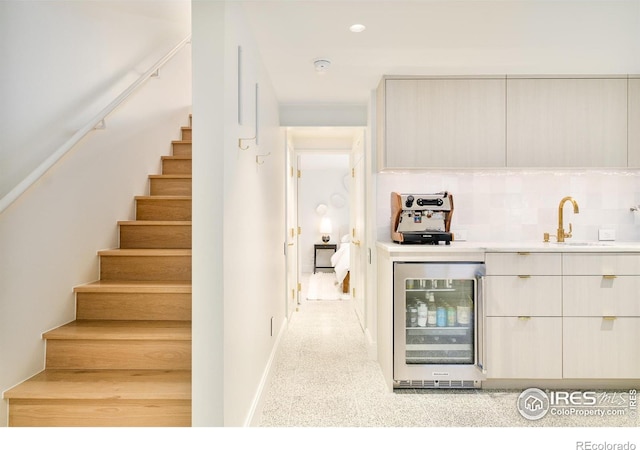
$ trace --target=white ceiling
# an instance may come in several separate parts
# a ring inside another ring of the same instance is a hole
[[[393,0],[259,0],[241,1],[280,104],[338,103],[366,104],[383,74],[427,74],[442,75],[530,73],[630,73],[638,68],[640,16],[639,0]],[[312,63],[319,58],[331,60],[331,66],[326,74],[317,74]],[[361,33],[351,33],[348,27],[355,23],[363,23],[367,29]]]

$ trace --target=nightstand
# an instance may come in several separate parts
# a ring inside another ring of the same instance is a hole
[[[331,257],[337,250],[337,244],[314,244],[314,269],[313,273],[316,273],[317,269],[335,269],[331,264]]]

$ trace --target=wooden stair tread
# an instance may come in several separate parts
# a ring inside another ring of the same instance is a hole
[[[177,144],[191,144],[192,142],[192,140],[189,140],[184,139],[180,140],[175,140],[171,141],[172,144],[176,143]],[[185,129],[184,127],[183,129]]]
[[[135,196],[134,199],[137,200],[156,200],[160,201],[169,200],[191,200],[193,196],[175,195],[143,195],[139,196]]]
[[[192,256],[192,249],[110,249],[108,250],[102,250],[98,252],[98,255],[103,256],[147,256],[151,257],[158,256]]]
[[[175,226],[191,226],[193,221],[171,221],[149,220],[136,220],[134,221],[119,221],[117,225],[138,226],[168,226],[166,225]]]
[[[191,281],[169,281],[165,282],[159,281],[126,281],[104,280],[99,280],[94,282],[74,287],[74,292],[90,293],[95,292],[126,293],[192,293],[192,285]]]
[[[164,155],[160,157],[163,160],[192,160],[192,156],[190,155]]]
[[[77,320],[42,334],[44,339],[84,340],[170,340],[177,340],[186,341],[191,340],[191,321],[158,321],[154,320],[144,321],[116,320]]]
[[[149,178],[156,179],[192,179],[192,175],[190,174],[165,174],[159,175],[155,174],[153,175],[149,175]]]
[[[72,399],[76,400],[129,399],[191,400],[191,371],[185,370],[65,370],[47,369],[39,373],[17,386],[5,392],[4,399]]]

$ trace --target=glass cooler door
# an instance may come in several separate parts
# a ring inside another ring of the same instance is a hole
[[[406,341],[405,360],[406,364],[474,364],[474,287],[475,279],[413,278],[407,278],[405,282],[404,306],[405,312],[405,337]]]
[[[482,331],[484,331],[482,321],[478,319],[481,309],[481,280],[484,275],[484,263],[427,263],[395,262],[394,270],[394,378],[408,380],[427,379],[445,374],[452,377],[473,373],[483,365],[478,360],[484,360]]]

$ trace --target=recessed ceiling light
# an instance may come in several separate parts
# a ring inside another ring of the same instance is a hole
[[[354,24],[349,27],[350,31],[355,33],[359,33],[365,30],[366,28],[364,25],[360,24]]]

